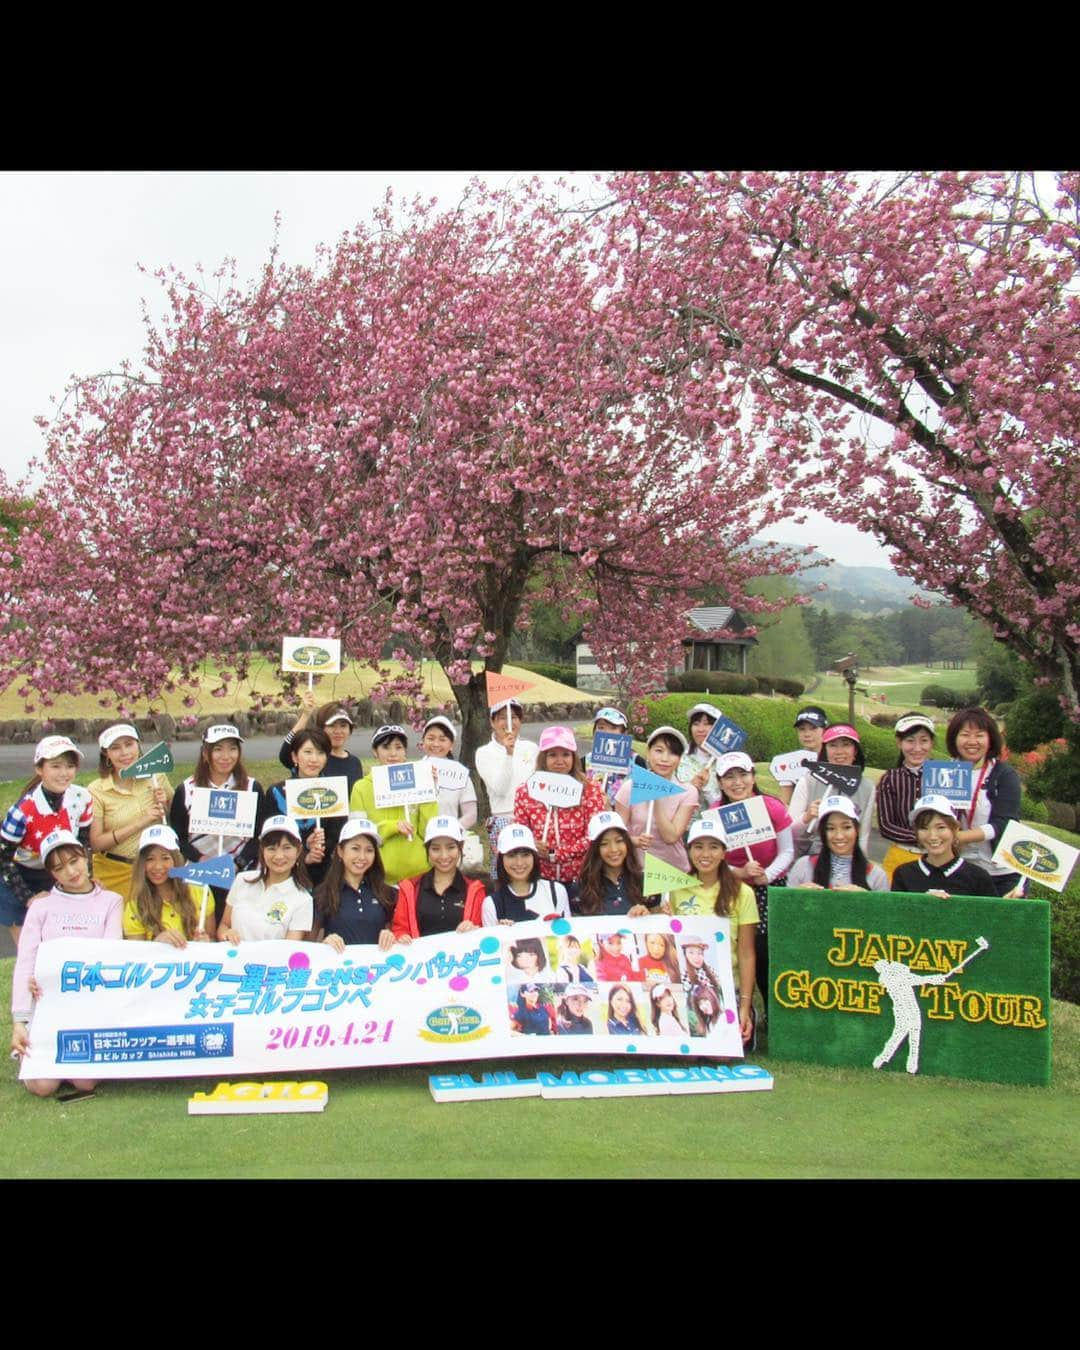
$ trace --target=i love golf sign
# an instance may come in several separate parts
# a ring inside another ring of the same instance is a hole
[[[778,888],[769,890],[769,1050],[778,1057],[836,1065],[861,1065],[885,1072],[937,1074],[1007,1083],[1046,1085],[1050,1079],[1049,908],[1044,901],[816,891]]]

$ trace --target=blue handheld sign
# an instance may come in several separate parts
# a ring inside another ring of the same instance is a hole
[[[416,787],[414,765],[410,763],[389,766],[388,784],[391,791],[412,790]]]
[[[223,888],[230,888],[235,878],[236,870],[232,856],[227,853],[221,856],[195,863],[188,863],[183,866],[169,869],[169,876],[179,878],[195,884]]]
[[[631,768],[631,788],[630,801],[631,805],[681,794],[686,791],[685,785],[664,778],[635,764]]]
[[[954,760],[929,760],[923,763],[921,774],[921,795],[936,794],[966,806],[970,806],[972,791],[972,766],[969,762]]]
[[[231,821],[235,818],[237,810],[237,795],[236,791],[220,790],[212,790],[210,794],[208,813],[212,819]]]
[[[589,769],[623,773],[628,772],[633,759],[632,736],[607,732],[599,732],[595,735],[589,761]]]
[[[742,749],[748,739],[748,733],[730,718],[722,717],[714,723],[704,743],[704,748],[718,757]]]

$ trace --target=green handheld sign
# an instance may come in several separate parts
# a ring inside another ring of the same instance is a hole
[[[165,742],[158,742],[147,751],[135,762],[120,772],[121,779],[133,779],[150,777],[157,773],[168,774],[173,770],[174,763],[170,748]]]

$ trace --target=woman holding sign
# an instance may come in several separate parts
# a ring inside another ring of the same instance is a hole
[[[346,815],[324,817],[295,817],[304,847],[304,864],[313,887],[317,887],[327,875]],[[330,741],[326,733],[316,728],[308,728],[294,735],[292,744],[293,778],[302,780],[324,778],[331,751]],[[289,814],[285,782],[270,786],[267,792],[267,809],[282,816]]]
[[[347,708],[337,702],[326,703],[317,709],[313,690],[305,689],[301,696],[303,711],[292,728],[285,736],[279,751],[279,760],[287,770],[293,769],[292,752],[295,737],[309,725],[326,732],[331,746],[328,776],[345,776],[350,794],[354,784],[364,776],[362,761],[347,749],[348,741],[354,728],[354,721]]]
[[[453,757],[456,732],[452,722],[446,717],[439,715],[429,719],[424,725],[419,746],[426,757],[432,761],[438,795],[438,814],[453,816],[459,820],[464,831],[470,831],[477,821],[477,796],[467,768]]]
[[[259,794],[255,825],[257,830],[266,811],[262,791],[257,781],[250,779],[242,760],[242,738],[237,728],[230,724],[215,724],[205,730],[195,771],[174,793],[168,821],[178,838],[182,854],[189,860],[195,862],[215,857],[221,852],[231,855],[238,871],[250,865],[257,853],[256,839],[230,835],[202,834],[192,837],[190,831],[192,797],[195,788],[214,788],[239,792],[254,791]],[[216,918],[219,926],[227,896],[227,890],[213,886]]]
[[[792,820],[785,805],[778,798],[760,792],[756,784],[754,762],[743,752],[734,752],[721,757],[716,763],[721,789],[721,799],[714,807],[755,800],[764,804],[772,836],[746,846],[729,847],[726,862],[734,876],[753,890],[759,916],[755,938],[756,960],[756,981],[767,1009],[768,1003],[768,961],[767,920],[768,886],[783,885],[785,876],[794,859]]]
[[[132,880],[132,869],[138,852],[140,834],[149,826],[164,822],[173,795],[166,779],[157,774],[143,778],[122,778],[121,773],[135,764],[142,751],[135,726],[121,723],[108,728],[99,735],[99,778],[89,786],[94,814],[90,830],[94,877],[107,889],[128,899]]]
[[[208,895],[209,888],[199,886],[200,897],[196,899],[187,883],[170,875],[170,870],[184,865],[178,839],[170,826],[161,824],[149,827],[140,835],[138,855],[133,869],[129,898],[123,909],[123,935],[125,939],[161,942],[179,948],[185,947],[188,941],[213,941],[217,937],[213,902],[205,903],[202,897]]]
[[[376,824],[382,843],[381,855],[388,885],[396,885],[406,878],[416,876],[425,870],[428,860],[423,841],[424,832],[429,822],[439,814],[437,801],[418,802],[412,805],[376,804],[376,794],[381,791],[382,778],[374,771],[354,786],[350,799],[350,808],[353,814],[361,814]],[[398,724],[387,724],[377,728],[372,737],[372,747],[380,767],[407,763],[408,743],[406,729]]]
[[[569,726],[546,727],[540,738],[540,749],[536,760],[537,774],[556,781],[552,783],[531,777],[517,789],[514,799],[514,820],[532,829],[540,861],[541,876],[547,880],[569,882],[577,881],[588,845],[588,824],[592,816],[605,809],[603,793],[597,783],[587,780],[578,765],[576,740]],[[577,798],[574,804],[558,805],[559,777],[577,785],[565,795]],[[547,801],[538,795],[543,790]]]
[[[823,733],[822,740],[826,762],[839,768],[858,770],[858,783],[840,786],[834,781],[826,782],[814,777],[813,761],[807,764],[808,772],[796,785],[789,808],[793,823],[793,836],[797,858],[809,853],[816,856],[822,846],[816,824],[823,797],[843,794],[856,804],[861,822],[859,841],[863,853],[867,853],[875,793],[873,783],[862,773],[865,757],[858,732],[854,727],[846,724],[835,724]]]
[[[709,703],[699,703],[690,709],[688,716],[688,727],[692,748],[683,754],[676,771],[676,780],[694,787],[699,791],[701,801],[709,801],[719,795],[719,784],[716,772],[716,757],[703,746],[713,727],[723,714],[719,708]]]
[[[691,783],[682,792],[632,804],[633,783],[631,774],[616,793],[615,810],[626,824],[640,865],[644,868],[644,855],[648,852],[685,872],[688,867],[688,857],[682,841],[699,803],[699,791]],[[674,785],[680,761],[687,748],[686,739],[674,727],[662,726],[655,729],[648,739],[647,759],[650,772]]]
[[[959,710],[951,720],[946,731],[946,743],[950,756],[971,763],[973,788],[970,801],[959,813],[961,828],[958,839],[962,856],[990,873],[997,895],[1024,894],[1024,878],[992,860],[995,844],[1011,820],[1019,820],[1021,803],[1021,782],[1014,768],[1000,760],[1003,744],[995,719],[984,709],[973,707]]]

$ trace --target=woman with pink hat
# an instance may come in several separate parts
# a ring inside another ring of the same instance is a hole
[[[824,757],[828,764],[857,770],[858,782],[854,785],[822,782],[813,776],[813,762],[807,762],[808,773],[796,783],[789,810],[793,823],[793,838],[797,858],[809,854],[815,856],[821,851],[822,839],[817,824],[822,799],[827,796],[843,795],[854,802],[859,814],[859,844],[863,854],[867,855],[875,795],[874,785],[863,773],[865,758],[858,731],[849,724],[834,724],[826,729],[822,736]]]
[[[564,725],[545,728],[540,739],[536,767],[537,773],[567,777],[577,788],[567,787],[565,805],[540,800],[533,792],[539,786],[533,775],[517,788],[514,799],[514,820],[532,830],[540,860],[541,876],[547,880],[570,882],[577,880],[588,844],[588,823],[591,817],[605,808],[605,799],[597,783],[587,780],[579,766],[576,741],[572,730]]]

